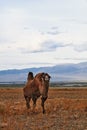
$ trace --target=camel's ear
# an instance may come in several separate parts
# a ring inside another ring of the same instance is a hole
[[[42,77],[46,76],[45,75],[44,71],[41,76]]]
[[[50,74],[49,77],[50,78],[51,78]]]

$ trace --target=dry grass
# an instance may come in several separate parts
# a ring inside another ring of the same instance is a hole
[[[29,110],[26,109],[25,101],[23,95],[22,88],[9,89],[3,88],[4,89],[0,89],[0,130],[87,130],[87,91],[86,87],[85,89],[80,88],[80,89],[57,89],[50,89],[49,92],[49,97],[46,102],[45,105],[46,110],[46,114],[42,114],[42,111],[40,103],[41,103],[40,99],[38,99],[37,104],[35,111],[32,111],[32,101],[31,104],[31,109]]]

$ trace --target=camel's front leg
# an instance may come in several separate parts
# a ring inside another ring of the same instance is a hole
[[[27,108],[29,109],[30,107],[30,103],[31,97],[25,96],[26,104]]]
[[[33,107],[33,111],[34,111],[36,106],[36,102],[38,97],[34,95],[33,97],[32,95]]]
[[[43,111],[43,115],[45,113],[44,102],[46,101],[47,97],[43,97],[41,98],[42,102],[41,100],[41,104]]]

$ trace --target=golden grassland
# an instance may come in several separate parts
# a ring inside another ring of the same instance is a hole
[[[32,110],[32,100],[31,103],[31,109],[29,110],[27,110],[24,97],[23,96],[23,88],[0,88],[0,130],[87,130],[87,90],[86,86],[85,88],[51,88],[49,89],[48,98],[46,102],[45,103],[46,113],[42,115],[41,102],[40,98],[38,99],[37,104],[35,111]]]

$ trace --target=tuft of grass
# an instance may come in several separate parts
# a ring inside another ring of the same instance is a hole
[[[1,102],[0,105],[0,114],[4,114],[5,112],[5,104]]]

